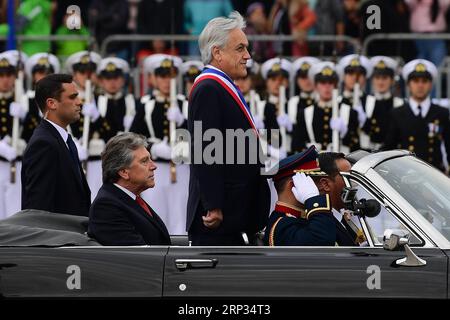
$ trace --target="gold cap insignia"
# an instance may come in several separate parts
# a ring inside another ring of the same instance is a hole
[[[333,70],[329,67],[324,67],[326,68],[322,69],[321,74],[324,76],[332,76],[333,74]]]
[[[106,65],[105,70],[108,72],[112,72],[116,71],[117,67],[114,63],[110,62]]]
[[[274,63],[271,68],[271,71],[274,72],[279,72],[281,69],[281,64],[279,63]]]
[[[306,71],[310,69],[311,65],[309,63],[305,62],[301,65],[300,69],[303,71]]]
[[[44,57],[40,57],[37,62],[36,64],[42,66],[47,66],[49,65],[49,61],[47,56],[42,56]]]
[[[5,68],[11,66],[8,60],[9,59],[3,58],[0,61],[0,67]]]
[[[350,66],[353,67],[357,67],[361,66],[359,59],[355,58],[350,61]]]
[[[86,55],[83,55],[80,59],[80,63],[82,64],[86,64],[90,63],[90,57],[87,53]]]
[[[173,67],[173,63],[172,60],[169,59],[165,59],[161,62],[160,67],[165,68],[171,68]]]
[[[385,69],[386,67],[386,65],[384,61],[382,60],[380,60],[376,65],[375,67],[378,69]]]
[[[194,75],[200,72],[200,71],[196,66],[192,65],[192,67],[191,65],[187,71],[187,74],[190,75]]]
[[[422,63],[420,63],[416,65],[415,70],[417,72],[425,72],[427,71],[426,66]]]

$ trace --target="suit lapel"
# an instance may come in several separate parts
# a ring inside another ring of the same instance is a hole
[[[337,233],[341,234],[340,235],[340,238],[346,238],[344,239],[336,239],[339,240],[345,240],[345,242],[340,241],[338,241],[342,243],[338,245],[347,245],[347,243],[354,245],[355,243],[353,239],[351,237],[347,229],[343,226],[339,220],[334,217],[335,222],[337,229]]]
[[[147,205],[152,213],[153,217],[152,217],[135,201],[129,196],[121,190],[114,185],[110,184],[110,190],[115,194],[137,213],[143,216],[155,226],[165,237],[170,239],[169,235],[164,223],[152,208],[147,204]]]

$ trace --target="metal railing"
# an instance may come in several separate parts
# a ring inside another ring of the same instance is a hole
[[[100,47],[100,53],[102,56],[106,55],[108,46],[113,42],[144,42],[156,40],[168,41],[170,42],[175,41],[179,42],[198,41],[198,35],[146,35],[131,34],[122,35],[118,34],[116,35],[110,35],[104,39]],[[361,50],[361,45],[356,39],[348,36],[340,35],[313,35],[306,38],[306,42],[346,42],[352,45],[355,51],[358,52]],[[247,38],[250,42],[255,41],[292,42],[296,41],[295,37],[291,35],[248,35]]]

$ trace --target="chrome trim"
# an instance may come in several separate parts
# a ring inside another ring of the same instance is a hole
[[[351,171],[356,172],[363,175],[368,172],[368,170],[389,159],[405,156],[412,156],[413,154],[406,150],[390,150],[392,151],[387,151],[372,153],[364,157],[358,161],[352,166]]]

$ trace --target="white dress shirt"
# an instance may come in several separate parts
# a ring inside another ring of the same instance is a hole
[[[420,103],[419,103],[412,98],[409,98],[409,103],[410,107],[415,115],[417,116],[419,115],[419,111],[418,107],[420,104],[421,108],[421,117],[424,118],[425,118],[430,108],[431,102],[430,97],[427,97],[425,100]]]
[[[127,189],[123,187],[116,183],[114,183],[114,185],[125,193],[135,201],[136,199],[136,195]]]

